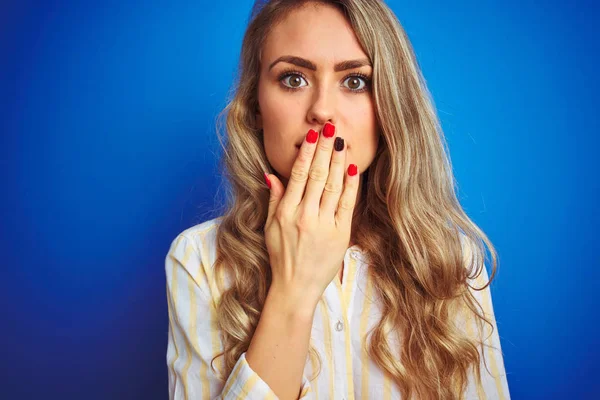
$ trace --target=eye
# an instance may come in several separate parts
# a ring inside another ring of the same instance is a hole
[[[301,85],[303,80],[306,84],[306,81],[303,76],[297,73],[286,73],[280,77],[280,80],[286,87],[294,89],[299,88],[307,85]]]
[[[368,86],[370,81],[368,77],[360,75],[349,75],[344,81],[344,83],[348,82],[348,85],[344,85],[353,91],[361,92],[367,89],[367,85]]]

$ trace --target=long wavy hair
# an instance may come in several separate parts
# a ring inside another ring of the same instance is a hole
[[[217,232],[217,254],[215,268],[221,295],[217,307],[224,350],[213,358],[213,362],[222,356],[221,379],[226,379],[241,354],[248,349],[271,283],[271,272],[264,234],[269,195],[262,172],[272,171],[265,154],[262,131],[256,128],[257,91],[261,65],[261,49],[270,30],[292,10],[308,2],[328,4],[340,10],[346,17],[373,66],[372,92],[381,139],[374,161],[362,175],[362,196],[354,212],[352,236],[369,260],[368,272],[382,310],[382,317],[366,337],[364,345],[370,357],[398,386],[403,398],[436,399],[459,399],[466,389],[470,370],[481,385],[480,363],[485,344],[481,337],[469,336],[457,323],[460,316],[474,319],[481,333],[485,322],[494,329],[471,290],[484,290],[496,274],[497,254],[490,240],[464,212],[455,193],[455,182],[445,139],[429,92],[407,35],[392,11],[381,0],[270,0],[256,6],[243,39],[238,77],[230,101],[220,116],[217,130],[223,151],[221,160],[223,176],[231,186],[227,188],[227,201]],[[486,261],[486,245],[491,255],[492,273],[488,282],[479,289],[470,284],[482,274]],[[388,341],[394,334],[400,341],[400,354],[393,354]],[[309,355],[318,359],[320,372],[321,359],[311,345]]]

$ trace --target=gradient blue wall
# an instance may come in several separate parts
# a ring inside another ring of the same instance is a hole
[[[241,41],[251,2],[149,1],[86,2],[26,1],[0,4],[0,132],[2,195],[0,202],[2,272],[0,298],[2,306],[0,398],[158,399],[167,397],[166,341],[168,325],[163,261],[170,242],[181,230],[216,215],[214,199],[219,184],[216,160],[220,148],[214,134],[215,115],[223,107],[234,75]],[[513,399],[591,398],[599,392],[598,361],[598,227],[598,79],[598,6],[593,2],[389,1],[413,42],[447,135],[463,206],[497,246],[501,266],[492,292]]]

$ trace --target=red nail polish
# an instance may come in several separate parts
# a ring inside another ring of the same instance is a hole
[[[306,140],[310,143],[314,143],[317,141],[318,137],[318,132],[312,129],[310,129],[307,135]]]
[[[334,125],[330,123],[326,123],[323,129],[323,134],[324,136],[329,138],[335,135],[335,127]]]
[[[271,189],[271,183],[266,173],[264,173],[265,180],[267,185],[268,185],[269,189]]]
[[[356,175],[358,171],[357,170],[357,166],[354,164],[350,164],[348,168],[348,173],[351,177],[352,176]]]

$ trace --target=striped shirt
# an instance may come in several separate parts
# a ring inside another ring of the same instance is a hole
[[[211,359],[223,349],[220,333],[217,324],[216,306],[219,296],[213,271],[213,265],[216,258],[216,231],[220,217],[186,229],[173,240],[165,260],[169,322],[167,359],[170,399],[277,399],[276,395],[249,365],[243,352],[225,383],[219,380],[210,365]],[[368,356],[363,347],[363,341],[368,331],[378,322],[381,312],[374,298],[374,288],[366,273],[367,259],[358,246],[354,245],[347,249],[344,259],[344,275],[341,283],[337,276],[327,287],[315,311],[310,343],[318,351],[321,361],[321,371],[316,379],[309,381],[318,366],[308,356],[304,371],[300,399],[402,399],[398,387]],[[482,385],[476,385],[472,374],[469,380],[465,399],[506,399],[510,398],[489,286],[485,290],[473,292],[487,316],[494,324],[494,333],[489,337],[489,326],[484,336],[494,348],[485,347],[482,359]],[[471,335],[477,331],[474,320],[463,324],[467,333]],[[480,288],[488,280],[485,268],[476,282]],[[399,353],[399,341],[388,340],[395,355]],[[222,358],[218,357],[213,364],[222,372]],[[487,361],[487,370],[484,365],[483,358]]]

